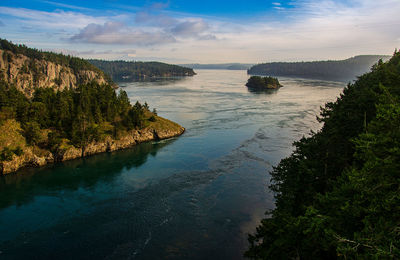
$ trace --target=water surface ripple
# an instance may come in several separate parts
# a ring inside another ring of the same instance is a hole
[[[292,150],[291,143],[321,126],[315,120],[321,105],[336,98],[343,87],[342,83],[298,79],[280,78],[283,88],[273,93],[250,93],[245,86],[248,77],[245,71],[199,70],[197,76],[180,80],[122,84],[132,101],[147,101],[151,107],[155,105],[160,115],[179,123],[187,129],[183,136],[171,140],[142,144],[130,149],[52,165],[39,169],[30,169],[0,178],[0,259],[241,259],[246,246],[247,233],[253,231],[266,210],[273,207],[273,197],[267,188],[269,180],[268,171]]]

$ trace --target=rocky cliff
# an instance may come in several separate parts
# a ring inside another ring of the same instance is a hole
[[[4,49],[0,49],[0,80],[15,86],[28,97],[31,97],[36,88],[46,88],[50,87],[58,90],[62,90],[66,88],[75,88],[80,84],[85,84],[92,81],[95,81],[100,84],[107,83],[107,78],[103,72],[93,67],[93,69],[88,68],[76,69],[64,63],[38,58],[30,57]]]
[[[168,138],[182,134],[185,130],[181,126],[168,120],[157,116],[156,112],[150,112],[148,104],[143,105],[137,102],[132,106],[126,92],[122,91],[115,93],[113,88],[115,85],[105,73],[87,61],[79,58],[30,48],[24,45],[16,45],[6,40],[0,39],[0,175],[14,172],[24,167],[36,167],[59,161],[64,161],[104,152],[113,151],[129,147],[143,142]],[[57,91],[37,91],[42,88],[53,89]],[[76,91],[62,91],[69,88]]]
[[[108,136],[103,141],[93,142],[82,148],[75,147],[67,143],[62,145],[52,152],[34,147],[21,145],[23,151],[21,155],[12,154],[11,160],[7,161],[0,161],[0,174],[8,174],[25,167],[39,167],[51,163],[70,160],[105,152],[109,152],[118,150],[128,148],[140,143],[155,140],[160,140],[181,135],[185,130],[183,127],[169,120],[156,116],[156,122],[141,130],[133,130],[126,133],[116,140]],[[18,124],[15,128],[19,128]]]

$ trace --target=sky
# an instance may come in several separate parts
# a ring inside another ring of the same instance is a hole
[[[0,38],[39,49],[63,53],[81,57],[111,60],[121,60],[159,61],[177,64],[192,63],[256,63],[282,61],[338,60],[365,54],[381,54],[390,55],[400,47],[400,0],[248,0],[244,1],[226,0],[219,1],[213,0],[190,1],[178,0],[161,1],[139,0],[106,0],[102,1],[86,0],[61,1],[53,0],[1,0],[0,5]]]

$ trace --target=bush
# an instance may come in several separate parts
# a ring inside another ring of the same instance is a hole
[[[6,147],[4,148],[3,149],[0,154],[0,160],[3,161],[11,161],[14,153],[13,152],[10,148]]]
[[[15,151],[13,151],[15,155],[20,156],[23,154],[23,151],[21,147],[19,146],[15,149],[13,150]]]
[[[40,140],[40,127],[38,123],[36,122],[29,122],[25,124],[24,129],[24,135],[28,144],[32,145],[37,144]]]

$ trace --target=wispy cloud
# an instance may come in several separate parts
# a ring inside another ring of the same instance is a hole
[[[164,14],[158,14],[156,15],[151,13],[147,11],[141,11],[136,13],[135,17],[135,21],[137,24],[141,24],[151,26],[166,28],[176,25],[178,22],[178,20],[172,17],[168,16]]]
[[[178,36],[187,37],[196,37],[200,34],[204,32],[208,29],[209,29],[209,25],[205,22],[202,20],[198,20],[196,21],[186,21],[179,23],[171,29],[172,33]]]
[[[136,50],[132,49],[110,50],[91,50],[93,49],[79,51],[75,50],[60,48],[51,48],[45,50],[58,53],[61,53],[65,55],[69,55],[79,57],[91,59],[95,59],[118,60],[131,60],[136,58],[137,54],[136,55]]]
[[[166,2],[158,2],[154,3],[149,7],[152,9],[164,9],[170,6],[170,2],[168,1]]]
[[[5,26],[5,25],[0,19],[0,27]]]
[[[57,2],[42,0],[44,1],[40,1],[40,2],[55,6],[62,7],[64,8],[77,10],[88,11],[92,10],[92,9],[79,6],[67,4]]]
[[[372,1],[368,0],[339,1],[323,0],[292,1],[294,8],[283,10],[281,14],[286,15],[288,19],[283,19],[279,21],[266,23],[260,22],[255,23],[246,33],[246,42],[232,34],[226,36],[232,41],[237,40],[237,45],[251,46],[251,49],[263,54],[265,60],[301,60],[335,58],[342,58],[359,54],[374,53],[387,53],[396,47],[393,40],[400,36],[400,31],[396,30],[400,24],[400,18],[397,14],[400,9],[400,2],[391,0]],[[256,54],[252,51],[248,51],[250,57]]]
[[[157,10],[157,12],[154,12],[154,8],[149,8],[144,11],[137,12],[135,16],[135,22],[139,25],[143,25],[155,27],[161,29],[166,33],[170,33],[173,37],[188,38],[194,38],[200,40],[206,40],[217,39],[216,36],[208,32],[210,26],[204,19],[200,18],[193,18],[189,17],[183,18],[178,19]],[[166,4],[163,4],[162,7],[166,7]]]
[[[65,49],[50,49],[49,51],[57,52],[58,53],[62,53],[68,55],[78,56],[87,55],[107,55],[111,54],[116,55],[136,55],[136,50],[132,49],[128,49],[118,50],[117,51],[113,50],[103,50],[99,51],[93,50],[88,50],[80,51]]]
[[[131,28],[125,26],[124,24],[116,22],[107,22],[102,25],[92,23],[83,28],[79,33],[69,38],[73,41],[100,44],[123,44],[146,45],[155,45],[159,44],[175,42],[175,38],[170,35],[166,34],[162,32],[147,32],[140,30],[135,30]]]
[[[222,19],[203,15],[171,12],[167,1],[140,8],[136,7],[115,10],[98,16],[99,12],[88,13],[82,10],[46,12],[21,8],[0,7],[0,18],[7,23],[7,29],[10,23],[17,24],[16,29],[26,25],[36,29],[31,34],[41,32],[47,33],[58,32],[63,28],[62,39],[58,37],[58,45],[72,45],[81,50],[79,56],[129,57],[127,52],[117,53],[119,49],[134,48],[136,52],[130,54],[138,58],[157,57],[161,60],[185,60],[195,62],[257,62],[287,60],[302,60],[343,58],[359,54],[389,54],[398,46],[400,37],[400,18],[398,14],[400,10],[400,0],[337,0],[292,0],[289,2],[277,1],[271,4],[267,13],[247,20],[231,18]],[[111,45],[114,51],[109,53],[100,49],[107,45]],[[90,49],[95,50],[91,54]]]
[[[96,17],[87,15],[77,12],[73,12],[67,11],[57,10],[53,12],[39,11],[30,9],[22,8],[18,8],[4,7],[0,6],[0,14],[13,17],[19,19],[18,22],[31,26],[35,26],[39,28],[48,28],[77,29],[81,28],[86,25],[92,23],[103,23],[109,20],[105,17]]]

